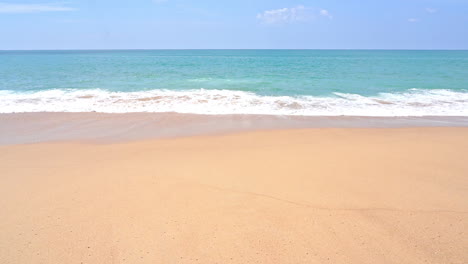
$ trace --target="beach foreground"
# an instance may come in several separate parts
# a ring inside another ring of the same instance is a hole
[[[104,143],[59,142],[0,146],[0,207],[0,263],[468,263],[468,167],[468,128],[433,127],[429,128],[326,128],[240,132],[233,134]]]

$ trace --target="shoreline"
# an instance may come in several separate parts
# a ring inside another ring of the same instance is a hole
[[[78,141],[92,143],[107,143],[183,137],[206,135],[218,135],[254,131],[320,128],[393,128],[416,127],[468,127],[468,117],[442,117],[438,116],[416,117],[397,117],[327,116],[287,116],[265,115],[210,115],[167,113],[121,113],[117,114],[101,113],[62,113],[42,112],[40,113],[22,113],[0,114],[0,145],[22,144],[48,142]]]

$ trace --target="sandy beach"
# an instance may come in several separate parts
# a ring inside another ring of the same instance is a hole
[[[399,127],[395,128],[332,128],[276,129],[171,138],[124,140],[117,142],[93,142],[73,140],[4,145],[0,147],[0,208],[0,263],[348,263],[468,263],[468,128],[460,127]]]
[[[0,264],[468,264],[468,15],[468,1],[308,1],[185,1],[181,0],[113,1],[74,1],[0,0],[0,105]]]

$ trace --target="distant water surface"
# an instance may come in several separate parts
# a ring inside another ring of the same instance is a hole
[[[211,114],[258,114],[322,116],[352,115],[365,116],[468,116],[468,51],[385,51],[345,50],[131,50],[111,51],[0,51],[0,113],[25,112],[169,112]]]

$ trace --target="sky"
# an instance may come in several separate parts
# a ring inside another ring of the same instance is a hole
[[[63,1],[45,0],[0,0],[0,50],[43,49],[468,49],[468,0],[247,0],[222,1],[218,0],[68,0]]]

